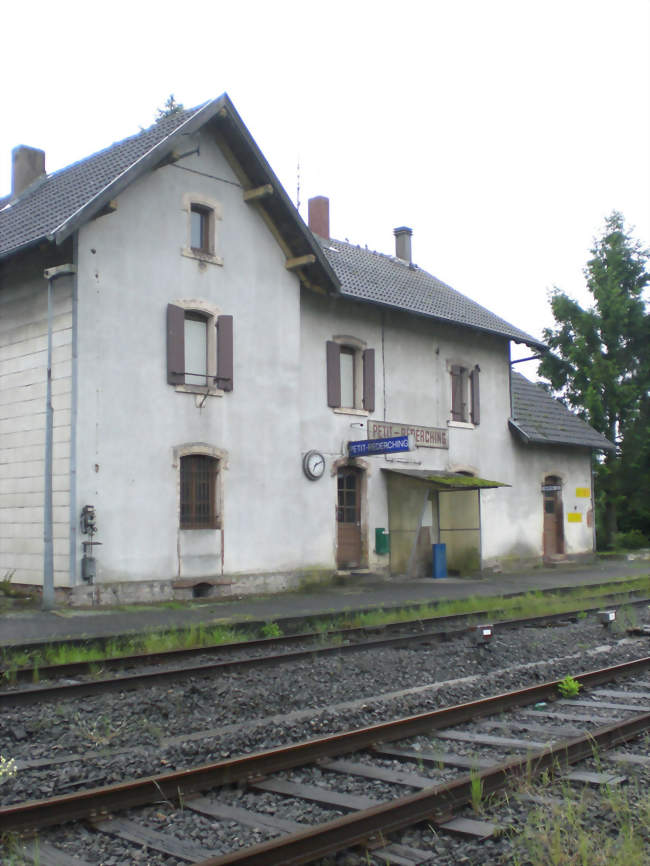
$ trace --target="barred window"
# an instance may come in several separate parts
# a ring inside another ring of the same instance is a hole
[[[180,464],[180,529],[211,529],[218,528],[217,498],[217,478],[219,461],[212,457],[194,454],[181,457]]]

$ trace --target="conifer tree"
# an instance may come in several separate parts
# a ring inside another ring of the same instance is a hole
[[[599,513],[605,546],[612,546],[617,529],[638,529],[650,538],[650,507],[647,502],[650,492],[649,402],[650,376],[650,316],[642,293],[650,281],[647,267],[650,254],[627,232],[622,214],[614,212],[607,218],[603,235],[597,240],[585,269],[587,286],[594,302],[586,309],[557,288],[550,299],[556,327],[544,329],[544,338],[552,351],[543,358],[538,369],[563,401],[618,447],[596,465]]]

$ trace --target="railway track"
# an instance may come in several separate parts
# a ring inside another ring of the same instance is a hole
[[[375,628],[348,628],[322,633],[307,633],[204,647],[110,658],[101,661],[79,662],[33,668],[6,669],[0,672],[0,682],[12,683],[11,687],[0,690],[0,708],[30,705],[50,700],[66,700],[115,691],[130,690],[168,683],[195,675],[224,674],[254,668],[296,662],[314,657],[376,650],[388,647],[396,648],[451,640],[465,636],[481,622],[489,621],[493,631],[531,627],[550,626],[598,614],[602,606],[539,616],[495,621],[485,610],[468,615],[456,615],[406,623],[394,623]],[[644,598],[627,602],[628,606],[648,607],[648,600]],[[106,676],[105,671],[118,671],[117,675]],[[34,685],[36,680],[46,680],[48,684]],[[77,678],[63,684],[59,680]],[[92,675],[99,667],[101,676]],[[381,636],[367,637],[383,631]]]
[[[570,767],[644,736],[650,727],[650,656],[575,676],[583,691],[576,700],[559,699],[560,681],[552,681],[483,699],[197,767],[41,801],[16,804],[0,809],[0,833],[41,833],[38,854],[40,865],[86,863],[75,839],[84,835],[129,853],[114,862],[137,862],[145,847],[153,863],[187,862],[210,866],[308,863],[344,850],[362,847],[362,862],[410,865],[438,861],[434,843],[440,834],[455,833],[475,840],[494,838],[499,824],[463,813],[476,801],[477,788],[484,799],[523,778],[559,773],[573,782],[614,785],[622,778],[620,771],[567,775]],[[429,829],[419,835],[418,845],[392,835],[423,822]],[[34,842],[13,840],[27,860],[36,856]],[[647,754],[627,754],[629,765],[649,763]]]

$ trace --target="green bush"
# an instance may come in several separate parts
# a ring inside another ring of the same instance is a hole
[[[641,531],[637,529],[633,529],[626,532],[621,532],[616,534],[614,540],[615,549],[624,549],[635,550],[650,546],[649,541]]]

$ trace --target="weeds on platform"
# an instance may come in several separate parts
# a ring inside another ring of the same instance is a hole
[[[407,605],[399,609],[379,609],[362,613],[346,612],[311,622],[309,628],[319,634],[324,642],[327,638],[327,632],[352,627],[373,628],[392,623],[416,622],[450,616],[470,616],[474,613],[489,614],[496,618],[513,618],[544,615],[579,610],[590,600],[595,607],[600,598],[615,595],[625,596],[630,593],[650,593],[650,574],[635,579],[594,586],[578,587],[569,591],[548,593],[537,591],[505,598],[501,596],[484,597],[475,595],[462,599],[422,605]],[[12,683],[13,672],[20,667],[55,665],[78,662],[100,662],[104,659],[190,648],[197,648],[247,641],[259,636],[270,638],[283,636],[282,630],[278,622],[267,622],[255,633],[235,626],[219,625],[213,626],[197,625],[189,628],[117,638],[102,644],[59,644],[30,652],[5,650],[0,656],[0,664],[4,669],[1,677]],[[617,628],[623,628],[625,623],[636,621],[633,610],[627,614],[621,609]]]
[[[577,697],[582,687],[583,684],[570,675],[568,675],[558,682],[558,690],[563,698],[569,699]]]
[[[281,637],[283,633],[281,628],[278,623],[274,622],[266,622],[262,627],[260,631],[263,637],[268,638],[277,638]]]
[[[612,789],[604,787],[597,794],[587,790],[577,792],[567,785],[562,790],[562,796],[555,801],[531,811],[523,828],[512,840],[512,863],[517,866],[533,863],[537,866],[640,866],[650,864],[650,793],[635,785]],[[595,797],[599,799],[597,806],[598,820],[594,820]]]
[[[15,681],[15,673],[18,668],[31,666],[35,670],[34,677],[39,677],[38,671],[41,667],[74,663],[100,662],[108,658],[123,658],[135,655],[222,645],[229,643],[239,643],[251,639],[251,635],[244,631],[225,625],[207,626],[201,624],[186,629],[163,632],[150,632],[139,635],[114,638],[101,645],[82,645],[62,643],[31,651],[21,651],[13,653],[9,647],[5,652],[2,661],[4,669],[3,678],[10,683]]]

